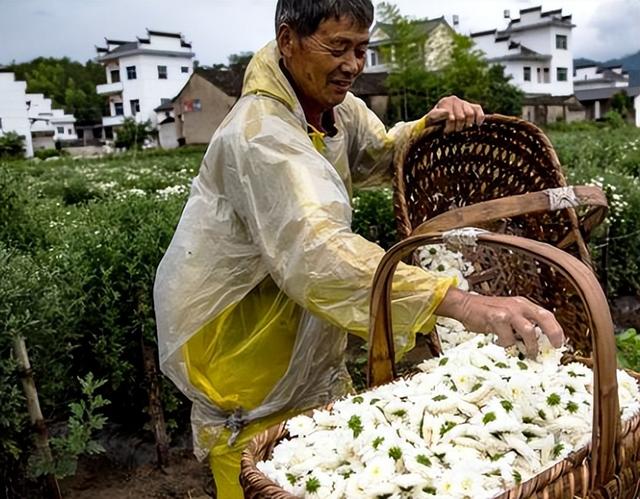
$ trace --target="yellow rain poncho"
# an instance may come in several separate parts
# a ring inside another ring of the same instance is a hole
[[[280,54],[274,41],[256,54],[246,72],[242,96],[212,138],[173,239],[157,271],[154,293],[162,371],[193,401],[192,418],[195,454],[201,459],[211,451],[215,477],[219,490],[227,479],[237,484],[238,452],[256,431],[305,409],[326,403],[350,390],[350,381],[343,362],[347,331],[367,338],[370,283],[384,250],[351,231],[351,186],[370,186],[390,179],[394,143],[403,139],[416,124],[400,124],[387,134],[381,121],[358,99],[350,94],[333,110],[337,133],[331,137],[309,132],[304,113],[288,80],[279,67]],[[400,355],[414,345],[416,331],[423,330],[452,281],[401,263],[394,280],[393,311],[396,350]],[[236,497],[237,492],[226,491],[220,497]],[[233,466],[225,471],[225,455]]]

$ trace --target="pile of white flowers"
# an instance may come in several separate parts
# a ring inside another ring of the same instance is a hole
[[[526,359],[514,349],[506,350],[494,344],[492,337],[465,332],[459,322],[448,320],[439,322],[438,328],[448,339],[444,356],[423,362],[415,375],[336,402],[330,410],[316,410],[310,415],[297,416],[286,423],[291,439],[282,440],[274,449],[271,460],[258,463],[258,469],[290,493],[302,497],[333,498],[431,498],[490,498],[542,471],[588,443],[591,437],[593,375],[591,370],[579,363],[560,365],[562,349],[553,349],[544,335],[540,337],[541,352],[536,360]],[[621,416],[624,422],[640,411],[640,393],[635,380],[622,371],[618,371]],[[459,284],[470,271],[457,255],[427,248],[422,253],[427,267],[442,265],[443,259],[448,261],[444,272],[454,266],[459,273]]]

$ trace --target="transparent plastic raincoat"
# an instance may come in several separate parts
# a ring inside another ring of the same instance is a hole
[[[371,280],[384,250],[352,232],[351,186],[369,186],[390,180],[393,146],[421,122],[400,124],[387,133],[381,121],[358,99],[350,94],[333,110],[337,133],[331,137],[309,132],[304,113],[288,80],[279,67],[280,53],[273,41],[255,55],[246,72],[242,96],[212,138],[173,239],[157,271],[154,293],[162,371],[193,401],[192,420],[196,457],[203,458],[211,451],[215,480],[221,487],[215,460],[233,451],[237,469],[239,451],[255,432],[305,409],[325,403],[348,392],[351,383],[343,362],[347,331],[366,338],[368,326],[368,308]],[[396,348],[399,356],[414,345],[416,331],[427,329],[432,314],[453,281],[401,263],[396,274],[393,289],[393,314]],[[237,485],[236,468],[230,472]]]

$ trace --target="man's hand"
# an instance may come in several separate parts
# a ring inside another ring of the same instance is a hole
[[[452,318],[461,322],[470,331],[483,334],[492,333],[496,334],[499,346],[508,347],[514,344],[517,338],[521,338],[524,343],[529,357],[536,357],[538,352],[538,345],[535,329],[537,325],[549,339],[551,344],[557,348],[563,345],[564,339],[562,328],[551,312],[522,297],[500,297],[477,295],[465,292],[455,288],[450,288],[435,313],[439,315]]]
[[[444,132],[447,133],[454,131],[459,131],[473,125],[480,125],[484,119],[484,113],[480,105],[467,102],[455,96],[442,97],[435,107],[426,114],[425,119],[428,124],[446,121]]]

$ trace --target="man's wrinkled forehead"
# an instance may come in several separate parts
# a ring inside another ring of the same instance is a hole
[[[316,30],[311,36],[320,37],[325,41],[334,44],[347,44],[360,45],[369,43],[369,30],[367,26],[362,26],[349,16],[343,16],[337,17],[332,16],[322,21]]]

